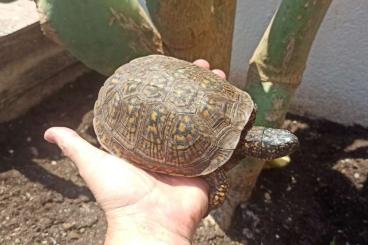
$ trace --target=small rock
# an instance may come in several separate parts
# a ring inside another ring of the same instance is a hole
[[[248,238],[249,239],[253,239],[254,237],[254,236],[250,229],[246,228],[245,227],[242,231],[242,234]]]
[[[360,174],[358,173],[354,173],[354,177],[355,179],[359,179],[360,178]]]
[[[54,160],[52,160],[51,163],[51,165],[56,165],[58,163]]]
[[[52,244],[57,244],[57,241],[52,237],[48,238],[51,240]]]
[[[270,193],[266,192],[264,195],[265,201],[267,203],[271,203],[271,197]]]
[[[30,153],[35,157],[37,157],[39,154],[39,152],[37,148],[33,146],[31,146],[30,148],[29,146]]]
[[[61,226],[63,226],[64,230],[68,230],[74,227],[76,225],[73,223],[65,223]]]
[[[217,224],[215,220],[212,216],[210,216],[210,215],[206,217],[203,221],[204,228],[205,227],[215,226]]]
[[[90,198],[89,197],[85,195],[81,195],[79,198],[80,203],[81,202],[85,202],[85,203],[90,201]]]
[[[26,192],[26,197],[30,200],[32,200],[33,199],[30,193],[28,192]]]
[[[75,231],[72,231],[68,234],[68,238],[74,240],[78,239],[82,236],[77,232]]]
[[[64,197],[60,194],[59,193],[55,193],[52,198],[52,201],[59,203],[60,203],[64,201]],[[61,209],[60,208],[59,212],[63,211]]]
[[[293,177],[292,175],[291,180],[293,184],[297,183],[297,182],[294,176]]]

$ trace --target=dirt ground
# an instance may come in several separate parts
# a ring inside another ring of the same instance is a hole
[[[345,127],[326,121],[312,120],[297,116],[289,115],[285,126],[297,134],[301,142],[301,149],[292,155],[292,164],[285,168],[263,171],[250,201],[237,209],[230,233],[221,235],[206,231],[204,227],[199,228],[194,240],[195,244],[320,244],[328,245],[347,244],[368,244],[368,130],[360,127]],[[66,126],[76,129],[91,142],[97,145],[94,135],[84,116],[92,107],[103,79],[95,74],[90,74],[83,77],[77,82],[68,85],[57,94],[17,120],[4,124],[0,124],[0,244],[102,244],[106,227],[104,216],[70,161],[64,158],[56,147],[48,144],[42,138],[44,130],[53,125]]]

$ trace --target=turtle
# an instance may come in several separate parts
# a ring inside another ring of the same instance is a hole
[[[248,93],[237,88],[211,71],[197,66],[189,62],[172,57],[161,55],[150,55],[135,59],[117,69],[113,75],[106,80],[99,92],[94,108],[93,126],[98,140],[103,148],[112,154],[125,159],[137,167],[149,171],[173,176],[202,177],[207,181],[209,188],[209,210],[219,207],[224,201],[230,185],[225,173],[243,157],[251,157],[269,160],[287,155],[294,151],[298,145],[298,140],[296,136],[287,130],[254,126],[256,114],[256,107],[251,97]]]

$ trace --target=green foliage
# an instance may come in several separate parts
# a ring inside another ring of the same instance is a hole
[[[82,1],[68,0],[40,0],[37,2],[41,15],[41,22],[43,22],[43,28],[50,38],[58,41],[63,45],[77,58],[91,68],[105,75],[111,75],[118,66],[131,60],[131,59],[153,53],[162,53],[162,45],[159,35],[137,0],[86,0]]]

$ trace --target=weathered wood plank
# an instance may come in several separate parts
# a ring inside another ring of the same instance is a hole
[[[44,36],[40,29],[40,24],[36,22],[20,30],[6,36],[0,37],[0,122],[8,121],[15,118],[25,112],[33,106],[37,104],[67,83],[74,81],[81,75],[90,70],[72,57],[61,47],[51,41]]]

